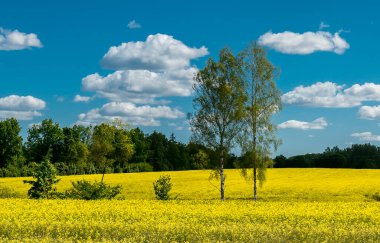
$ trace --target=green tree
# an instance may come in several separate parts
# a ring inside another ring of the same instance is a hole
[[[149,151],[149,163],[153,165],[154,170],[158,171],[171,170],[174,168],[172,166],[167,159],[166,154],[167,149],[167,145],[169,142],[165,135],[159,132],[155,131],[153,133],[148,136],[150,146]]]
[[[71,128],[67,127],[62,128],[64,136],[62,150],[62,162],[74,169],[76,171],[70,171],[70,174],[75,174],[84,171],[84,167],[86,166],[89,153],[89,150],[86,141],[87,138],[83,138],[83,132],[86,128],[76,125]]]
[[[130,131],[132,143],[134,144],[135,152],[130,161],[131,162],[135,163],[146,162],[148,158],[148,154],[149,146],[150,146],[149,141],[146,137],[142,130],[138,128],[135,128]]]
[[[276,67],[268,60],[264,48],[253,42],[240,54],[240,58],[244,61],[245,81],[249,91],[249,96],[245,107],[246,113],[244,118],[245,124],[244,129],[241,130],[240,142],[243,153],[247,153],[251,158],[251,162],[250,167],[253,167],[253,188],[254,200],[257,201],[257,179],[262,184],[265,180],[265,172],[267,167],[271,162],[271,150],[274,149],[276,150],[280,142],[276,137],[276,127],[271,120],[272,116],[281,109],[281,96],[274,80],[277,76],[278,72]],[[243,169],[243,175],[247,175],[246,170]]]
[[[220,186],[221,200],[224,200],[224,187],[225,182],[224,167],[225,156],[234,145],[236,136],[242,130],[242,119],[244,116],[244,104],[246,100],[246,94],[244,84],[242,77],[242,64],[231,52],[228,48],[223,48],[219,54],[219,61],[215,62],[212,58],[209,59],[205,68],[196,74],[194,87],[195,95],[193,102],[195,113],[190,121],[193,133],[193,139],[198,142],[215,150],[219,153],[219,159],[218,174],[220,177]]]
[[[22,138],[19,134],[21,129],[17,120],[13,118],[9,118],[2,121],[0,121],[0,167],[6,167],[10,165],[21,166],[18,162],[22,161],[23,155],[22,142]]]
[[[173,170],[177,170],[184,169],[184,161],[182,157],[181,159],[181,155],[180,148],[181,144],[177,142],[175,137],[173,133],[172,133],[170,137],[170,140],[168,141],[166,155],[167,159],[171,165],[173,169]]]
[[[26,148],[28,153],[28,157],[29,162],[35,162],[39,163],[47,156],[52,163],[62,161],[62,148],[64,136],[63,132],[58,123],[54,123],[51,119],[45,119],[40,124],[36,124],[31,127],[28,131],[28,135],[26,144]]]
[[[120,120],[116,120],[111,124],[116,128],[115,131],[113,144],[114,148],[114,153],[113,155],[114,159],[114,163],[117,167],[119,171],[117,172],[122,172],[123,168],[125,168],[129,160],[133,155],[135,151],[134,149],[134,145],[131,137],[131,133],[128,124]]]
[[[209,156],[208,155],[205,151],[201,150],[199,150],[195,155],[194,153],[191,157],[192,167],[194,169],[206,169],[208,166],[210,162]]]
[[[31,198],[37,199],[44,198],[49,198],[52,192],[53,192],[57,189],[53,188],[54,184],[58,183],[60,179],[57,179],[56,176],[57,173],[55,168],[53,164],[52,164],[46,159],[44,159],[35,169],[33,173],[33,178],[36,180],[24,180],[24,183],[31,184],[32,186],[28,191],[28,196]]]
[[[133,144],[130,138],[127,128],[126,124],[116,123],[112,124],[102,123],[102,124],[95,126],[93,131],[92,140],[90,148],[92,161],[94,161],[99,168],[101,168],[102,173],[102,177],[101,182],[103,182],[104,177],[107,167],[111,167],[114,162],[121,164],[126,163],[128,159],[132,157],[134,151]]]

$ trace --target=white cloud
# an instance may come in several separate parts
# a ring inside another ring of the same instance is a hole
[[[93,109],[86,113],[79,114],[79,123],[84,124],[94,124],[103,122],[107,121],[111,121],[117,118],[125,121],[133,125],[144,126],[159,126],[160,124],[159,118],[174,119],[182,118],[186,115],[184,113],[177,109],[166,106],[159,106],[153,107],[148,105],[138,106],[132,103],[126,102],[110,102],[97,109]]]
[[[380,141],[380,135],[376,135],[371,133],[372,132],[362,132],[360,133],[355,133],[351,134],[351,136],[360,140],[361,141],[371,142],[372,141]]]
[[[111,47],[104,56],[101,63],[106,68],[114,70],[115,71],[105,76],[96,73],[88,75],[82,79],[82,86],[83,90],[95,92],[95,97],[101,97],[113,101],[104,105],[100,108],[91,110],[86,113],[80,114],[78,123],[83,124],[92,124],[111,120],[118,118],[135,125],[146,126],[156,126],[160,125],[160,119],[177,119],[186,116],[180,110],[171,108],[165,105],[171,102],[163,97],[183,97],[191,95],[194,76],[198,70],[195,66],[191,66],[191,60],[204,56],[208,54],[207,48],[203,46],[199,48],[190,47],[168,35],[162,34],[149,35],[145,41],[129,42],[116,46]],[[135,104],[142,104],[142,107]],[[153,104],[157,106],[149,106]]]
[[[32,33],[28,34],[21,32],[17,30],[8,30],[1,28],[0,29],[0,50],[10,51],[15,50],[21,50],[23,49],[35,47],[39,48],[43,47],[41,42],[38,38],[36,34]]]
[[[270,31],[259,37],[258,41],[260,45],[266,46],[282,53],[289,54],[295,54],[304,55],[313,53],[318,51],[333,52],[337,54],[343,54],[350,47],[348,43],[341,37],[339,31],[333,34],[329,32],[322,31],[312,32],[298,33],[287,31],[280,33],[273,33]]]
[[[23,96],[12,95],[0,98],[0,119],[4,119],[13,117],[19,120],[30,120],[37,116],[43,115],[37,110],[41,110],[45,108],[46,104],[43,100],[36,98],[32,96]]]
[[[327,24],[322,21],[321,22],[319,26],[320,31],[322,29],[328,28],[331,26]]]
[[[40,112],[36,111],[14,111],[4,110],[0,110],[0,119],[12,118],[12,117],[17,119],[18,120],[32,120],[34,117],[43,115]]]
[[[344,90],[344,92],[347,96],[356,97],[363,101],[380,101],[380,86],[379,84],[371,83],[366,83],[362,85],[356,84],[352,85],[351,87]]]
[[[309,86],[301,85],[282,95],[282,100],[285,104],[289,104],[315,107],[338,108],[345,108],[359,106],[366,101],[380,101],[380,85],[372,83],[366,83],[362,85],[356,84],[348,88],[344,89],[344,85],[340,85],[330,82],[318,82]]]
[[[82,79],[82,86],[84,90],[96,92],[99,96],[107,98],[113,101],[128,101],[138,103],[155,103],[154,98],[168,96],[190,96],[192,92],[193,77],[197,71],[197,68],[190,67],[190,68],[178,70],[170,70],[166,72],[158,73],[146,70],[135,70],[117,71],[104,77],[100,76],[98,73],[92,74]]]
[[[289,120],[278,125],[279,128],[284,129],[290,128],[294,129],[307,130],[320,130],[325,129],[328,125],[328,124],[325,118],[321,117],[320,117],[311,122],[300,121],[294,120]]]
[[[115,70],[126,69],[132,70],[143,69],[152,71],[163,70],[180,69],[190,66],[190,60],[204,56],[208,54],[207,48],[203,46],[199,48],[189,47],[182,42],[175,39],[171,36],[163,34],[157,34],[155,35],[149,35],[145,41],[131,42],[123,43],[119,46],[114,46],[110,48],[103,58],[101,64],[102,62],[103,67]]]
[[[140,25],[142,24],[140,24],[135,20],[133,20],[129,22],[127,26],[129,29],[135,29],[143,27]]]
[[[380,105],[376,106],[364,106],[360,107],[359,111],[358,112],[360,118],[365,119],[371,120],[380,118]]]
[[[40,110],[45,108],[46,104],[43,100],[36,98],[32,96],[25,96],[11,95],[6,97],[0,98],[0,109],[3,110],[14,110],[18,111],[23,110],[23,111],[28,110]]]
[[[74,102],[89,102],[91,99],[91,97],[78,95],[75,95],[74,100]]]

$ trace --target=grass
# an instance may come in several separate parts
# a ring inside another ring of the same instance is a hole
[[[220,203],[216,180],[212,186],[208,180],[209,171],[194,171],[111,174],[105,175],[105,182],[112,184],[121,184],[123,188],[123,197],[128,200],[104,200],[96,201],[62,200],[0,199],[0,241],[47,242],[85,241],[106,242],[246,242],[380,242],[380,203],[367,195],[375,195],[380,189],[380,170],[324,169],[270,169],[264,187],[259,190],[259,202],[252,202],[252,181],[246,182],[240,175],[238,170],[227,170],[226,191],[227,200]],[[154,199],[153,182],[162,174],[171,174],[173,185],[173,195],[178,195],[180,200],[159,201]],[[28,186],[22,183],[23,178],[0,178],[0,187],[13,188],[13,192],[26,197]],[[64,176],[58,186],[58,190],[62,191],[71,187],[71,181],[84,179],[100,181],[101,175],[87,175],[85,176]]]
[[[264,185],[264,187],[259,189],[259,200],[264,201],[365,201],[369,199],[364,195],[372,195],[380,190],[380,170],[331,169],[269,169],[267,175],[267,181]],[[105,182],[114,185],[119,184],[123,186],[123,197],[126,199],[154,199],[153,186],[153,181],[157,180],[161,174],[167,174],[171,175],[173,186],[172,195],[178,195],[179,199],[189,200],[196,199],[206,200],[219,198],[218,181],[208,181],[210,171],[179,171],[177,172],[150,172],[144,173],[110,174],[105,175]],[[240,174],[238,170],[226,170],[227,177],[226,182],[226,199],[248,199],[252,198],[252,181],[246,181]],[[0,187],[4,186],[9,188],[13,188],[16,192],[25,196],[29,187],[21,182],[27,178],[0,178]],[[79,175],[77,176],[63,176],[57,187],[58,191],[63,191],[71,187],[71,182],[83,179],[94,180],[100,180],[102,175]]]

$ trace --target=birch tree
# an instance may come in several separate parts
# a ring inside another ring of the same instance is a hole
[[[257,180],[261,185],[265,181],[266,169],[271,162],[271,152],[279,147],[280,141],[276,136],[276,127],[272,122],[272,116],[281,109],[281,99],[280,92],[276,86],[275,79],[278,75],[278,70],[267,58],[264,48],[255,43],[251,43],[239,56],[243,61],[245,76],[244,74],[245,83],[248,89],[249,95],[245,107],[244,127],[240,135],[240,141],[242,152],[248,156],[250,162],[247,167],[253,169],[253,190],[254,200],[257,201]],[[248,177],[248,171],[245,169],[242,170],[244,176]]]
[[[231,52],[228,48],[223,48],[219,54],[219,61],[217,62],[210,58],[205,68],[196,74],[194,87],[195,95],[193,102],[195,113],[190,122],[192,127],[193,135],[194,140],[201,143],[206,146],[210,147],[219,153],[219,160],[218,173],[220,177],[220,199],[224,201],[225,185],[224,162],[225,156],[234,145],[236,136],[241,130],[244,111],[244,104],[246,100],[246,95],[242,76],[243,72],[242,68],[242,64]]]

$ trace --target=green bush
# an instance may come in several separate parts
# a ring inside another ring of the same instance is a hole
[[[44,160],[40,164],[36,166],[32,174],[32,175],[35,180],[25,180],[22,182],[29,184],[33,185],[32,186],[28,191],[28,196],[31,198],[37,199],[44,198],[50,198],[51,193],[55,191],[57,189],[52,186],[57,183],[61,180],[56,178],[57,173],[56,169],[53,164],[51,164],[48,160]]]
[[[170,198],[170,197],[169,193],[172,188],[171,178],[170,175],[161,175],[157,181],[153,182],[154,191],[157,199],[160,200],[169,200]]]
[[[153,170],[153,166],[148,163],[144,162],[140,162],[142,163],[131,163],[125,166],[123,172],[127,173],[142,172],[152,172]]]
[[[373,193],[372,197],[374,200],[379,201],[380,201],[380,193],[378,192],[374,194]]]
[[[0,198],[21,198],[21,195],[20,195],[13,190],[13,189],[6,187],[0,187]]]
[[[115,197],[121,193],[121,191],[122,187],[120,185],[114,186],[107,185],[106,183],[102,182],[98,182],[96,181],[92,183],[92,182],[85,180],[80,180],[82,181],[72,182],[72,188],[68,190],[65,194],[66,198],[79,199],[88,200],[107,199],[111,199]]]

